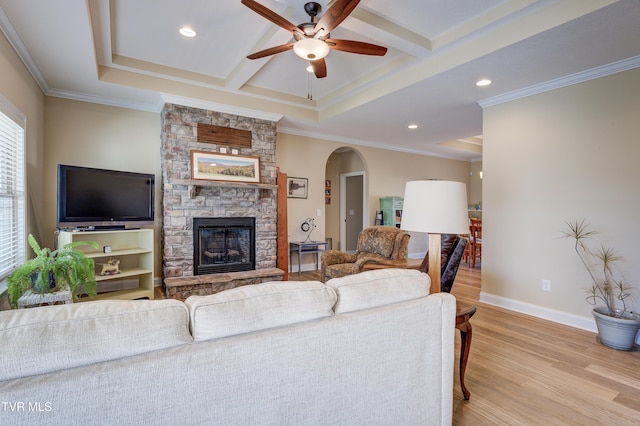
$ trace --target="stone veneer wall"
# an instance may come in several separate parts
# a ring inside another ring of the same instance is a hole
[[[276,122],[257,119],[171,104],[165,104],[161,115],[162,131],[161,166],[162,170],[163,260],[164,278],[193,276],[193,217],[256,217],[256,270],[276,267],[277,253],[277,193],[275,189],[262,188],[258,185],[220,182],[214,186],[197,186],[196,194],[192,197],[190,192],[191,176],[190,154],[191,150],[219,152],[220,145],[197,142],[197,124],[201,123],[252,131],[252,147],[239,149],[239,155],[260,157],[260,184],[276,185]],[[228,152],[237,147],[227,146]]]

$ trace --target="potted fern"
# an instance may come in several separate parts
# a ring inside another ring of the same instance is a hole
[[[94,248],[100,248],[96,242],[73,242],[55,250],[40,247],[33,235],[29,234],[28,241],[36,256],[30,259],[13,271],[7,280],[9,302],[12,308],[16,308],[18,299],[28,290],[41,294],[48,292],[62,290],[70,290],[75,300],[81,292],[93,297],[97,294],[97,284],[95,278],[95,270],[94,261],[87,256],[76,247],[88,245]]]
[[[615,270],[615,266],[622,258],[612,249],[601,244],[594,249],[590,243],[597,232],[590,229],[588,224],[583,221],[565,222],[567,226],[562,232],[565,237],[574,241],[574,249],[588,273],[591,280],[591,285],[588,289],[587,302],[594,306],[602,302],[605,306],[597,306],[592,310],[596,323],[601,343],[614,349],[629,350],[634,349],[637,332],[640,328],[640,316],[629,311],[629,304],[632,300],[633,287],[619,276]]]

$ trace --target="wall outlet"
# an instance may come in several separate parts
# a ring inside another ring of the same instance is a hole
[[[550,292],[551,290],[551,284],[550,280],[545,280],[547,279],[543,280],[542,281],[542,290],[545,291]]]

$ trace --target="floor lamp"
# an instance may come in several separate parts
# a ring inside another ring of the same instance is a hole
[[[469,224],[466,185],[461,182],[430,180],[410,181],[406,183],[401,224],[401,228],[408,231],[429,233],[429,274],[431,281],[430,293],[441,292],[441,234],[469,234]]]

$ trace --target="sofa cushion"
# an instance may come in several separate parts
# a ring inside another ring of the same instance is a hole
[[[335,278],[327,281],[326,285],[335,289],[338,299],[334,309],[335,313],[343,313],[376,307],[398,302],[420,298],[429,295],[430,279],[428,275],[416,270],[406,269],[379,269],[364,272],[340,278]]]
[[[335,292],[330,288],[319,282],[276,281],[238,287],[208,296],[190,296],[185,302],[190,312],[192,335],[196,341],[207,340],[292,324],[333,315],[333,307],[337,299]]]
[[[97,301],[5,311],[0,311],[0,340],[3,352],[13,354],[0,362],[0,380],[4,380],[44,373],[140,354],[192,342],[188,326],[189,319],[187,307],[178,300],[141,300],[115,301]]]

